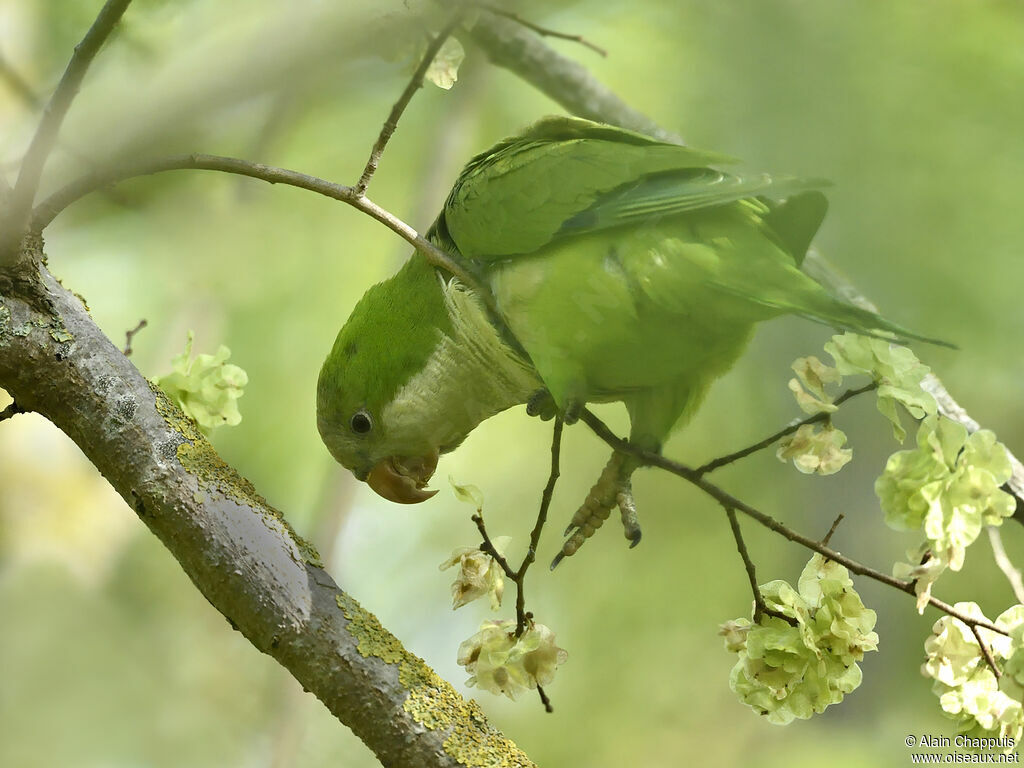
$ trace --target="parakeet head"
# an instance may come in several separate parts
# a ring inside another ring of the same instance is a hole
[[[424,489],[435,469],[439,453],[446,449],[432,419],[406,418],[412,400],[421,400],[429,408],[430,387],[424,389],[423,372],[449,323],[435,271],[420,258],[413,258],[397,275],[367,291],[340,332],[321,370],[318,384],[317,418],[320,435],[334,458],[383,497],[398,503],[416,503],[432,497],[436,491]]]

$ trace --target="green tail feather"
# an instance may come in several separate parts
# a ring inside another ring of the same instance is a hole
[[[808,319],[847,331],[904,344],[910,341],[917,341],[957,350],[956,345],[944,340],[922,335],[890,321],[875,313],[856,307],[829,296],[814,304],[820,305],[810,309],[802,309],[797,313]],[[892,334],[895,338],[885,335]]]

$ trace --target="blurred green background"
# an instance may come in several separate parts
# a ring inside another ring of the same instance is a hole
[[[895,321],[960,344],[960,350],[918,349],[965,407],[1019,455],[1024,452],[1021,180],[1023,176],[1024,5],[1006,0],[748,0],[606,3],[581,1],[521,6],[530,19],[607,47],[607,59],[569,42],[549,41],[690,144],[740,156],[749,168],[825,177],[836,183],[818,246]],[[513,554],[522,554],[546,474],[550,428],[513,410],[484,423],[437,471],[438,497],[413,508],[388,505],[333,465],[315,430],[313,394],[320,363],[353,304],[368,286],[392,272],[409,251],[395,235],[350,208],[303,191],[192,171],[135,181],[70,208],[46,234],[51,270],[87,299],[96,320],[116,343],[144,317],[133,360],[146,376],[163,374],[193,328],[199,353],[226,343],[250,377],[240,426],[214,434],[217,449],[327,555],[329,571],[411,649],[469,696],[455,650],[486,616],[482,603],[451,612],[448,574],[436,569],[452,548],[477,542],[469,512],[445,487],[448,475],[483,489],[491,533],[514,536]],[[27,414],[0,427],[0,765],[24,767],[373,766],[372,754],[277,666],[234,633],[68,439],[38,417]],[[571,654],[549,691],[556,713],[547,716],[532,696],[515,703],[482,693],[477,698],[496,724],[543,766],[732,765],[754,760],[763,767],[907,765],[906,734],[953,733],[918,669],[934,611],[919,618],[909,597],[859,580],[864,602],[877,610],[880,651],[865,658],[862,688],[813,721],[772,727],[737,701],[726,685],[733,660],[715,633],[720,622],[749,613],[750,592],[724,516],[712,502],[671,477],[646,472],[635,482],[646,537],[630,552],[613,524],[553,574],[538,566],[528,578],[528,604]],[[108,158],[181,151],[227,153],[352,183],[410,68],[411,49],[378,20],[387,3],[137,2],[92,70],[70,116],[45,182],[50,189]],[[373,181],[369,196],[421,230],[427,227],[464,160],[558,106],[513,76],[493,67],[467,42],[467,59],[451,92],[428,86],[416,96]],[[823,535],[839,510],[847,517],[832,541],[843,552],[886,571],[916,539],[885,528],[871,486],[895,445],[885,422],[867,400],[845,408],[839,421],[855,449],[855,461],[837,477],[804,477],[766,453],[716,476],[729,490],[810,535]],[[793,358],[819,352],[828,330],[788,318],[763,327],[742,362],[716,386],[700,416],[665,449],[673,457],[698,462],[753,442],[799,414],[786,387]],[[1,0],[0,9],[2,156],[9,177],[38,117],[30,99],[11,85],[15,76],[45,97],[100,0]],[[562,478],[539,560],[547,563],[561,541],[556,534],[598,474],[607,450],[581,426],[567,429]],[[983,540],[976,543],[962,573],[943,576],[936,593],[947,601],[974,599],[993,617],[1014,601]],[[809,554],[746,523],[759,578],[795,580]],[[1010,556],[1024,563],[1024,530],[1010,522],[1003,533]],[[603,411],[621,431],[624,413]]]

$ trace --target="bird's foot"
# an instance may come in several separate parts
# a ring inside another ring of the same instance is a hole
[[[537,416],[543,421],[549,421],[557,415],[558,411],[557,405],[549,391],[545,389],[538,389],[529,398],[526,405],[527,414],[530,416]]]
[[[565,409],[560,413],[558,406],[550,392],[545,389],[538,389],[527,400],[526,408],[528,416],[537,416],[543,421],[548,421],[560,414],[565,425],[571,425],[577,422],[585,403],[581,400],[572,398],[568,400]]]
[[[601,475],[576,513],[565,531],[567,538],[551,565],[552,570],[566,557],[573,555],[603,524],[615,506],[619,507],[625,535],[630,542],[630,548],[635,547],[641,539],[641,531],[628,473],[623,471],[626,455],[616,452],[612,456]]]

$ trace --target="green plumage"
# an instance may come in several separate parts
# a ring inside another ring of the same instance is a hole
[[[587,402],[621,400],[630,412],[633,440],[657,450],[670,431],[692,414],[712,381],[729,369],[744,348],[756,323],[781,314],[795,314],[838,329],[911,338],[922,337],[834,297],[798,268],[827,207],[818,181],[728,174],[708,167],[731,159],[578,119],[551,117],[473,158],[460,175],[428,237],[460,260],[490,289],[506,328],[492,328],[479,302],[469,300],[456,310],[421,255],[390,280],[368,292],[342,330],[321,374],[319,398],[320,429],[336,458],[360,474],[385,455],[415,455],[429,446],[442,451],[459,442],[435,443],[447,418],[450,433],[466,435],[483,417],[527,400],[533,388],[546,388],[563,413]],[[375,434],[352,436],[350,418],[361,407],[373,415]],[[396,392],[403,403],[423,403],[422,420],[403,416],[401,429],[386,416],[413,407],[396,405]],[[421,374],[440,367],[463,373],[438,385]],[[456,326],[477,328],[459,341]],[[503,378],[499,386],[481,379]]]

